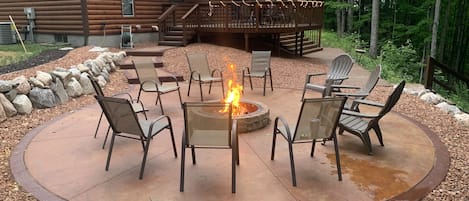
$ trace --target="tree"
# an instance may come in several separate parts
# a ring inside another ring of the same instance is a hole
[[[439,24],[440,16],[441,0],[436,0],[435,3],[434,20],[433,18],[432,35],[431,46],[430,55],[431,57],[436,58],[437,48],[437,40]]]
[[[379,20],[379,16],[380,0],[372,0],[372,13],[371,24],[370,43],[370,47],[369,52],[370,56],[375,58],[377,56],[378,50],[378,32]]]
[[[354,4],[354,0],[348,0],[349,8],[347,10],[347,32],[352,33],[353,27],[353,12]]]

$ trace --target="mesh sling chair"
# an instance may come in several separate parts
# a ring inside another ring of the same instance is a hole
[[[136,70],[140,85],[138,96],[136,100],[140,100],[141,91],[146,92],[157,92],[156,106],[160,102],[160,108],[163,115],[164,113],[163,106],[161,98],[161,95],[172,92],[178,92],[180,104],[182,105],[182,101],[181,97],[179,84],[176,77],[172,76],[177,85],[164,85],[160,82],[158,74],[154,67],[153,63],[148,61],[144,61],[140,62],[132,61]]]
[[[143,113],[146,120],[147,118],[146,112],[148,111],[141,102],[133,98],[130,94],[131,93],[117,93],[119,94],[115,94],[111,97],[117,97],[123,95],[127,95],[128,99],[130,102],[133,109],[136,113]],[[97,96],[104,96],[103,90],[102,89],[98,83],[92,76],[88,75],[88,76]],[[100,115],[100,117],[98,121],[98,124],[95,131],[94,138],[96,138],[104,112],[103,110]],[[108,127],[102,148],[104,149],[108,136],[111,126],[108,126]]]
[[[338,56],[333,60],[331,65],[327,74],[323,73],[308,73],[306,76],[305,83],[302,96],[303,101],[307,89],[308,90],[312,90],[321,93],[323,97],[330,95],[330,91],[326,89],[330,89],[330,85],[340,85],[346,79],[348,79],[348,75],[353,65],[353,61],[351,57],[347,54],[343,54]],[[322,75],[327,75],[324,85],[320,85],[311,83],[311,78],[315,76],[320,76]],[[334,88],[334,90],[338,88]]]
[[[246,76],[250,78],[249,79],[251,90],[253,90],[252,81],[251,77],[260,78],[264,78],[263,95],[265,96],[266,85],[267,77],[271,78],[270,79],[271,90],[273,91],[273,89],[271,71],[270,65],[271,61],[271,51],[252,51],[251,65],[251,69],[248,68],[250,67],[244,67],[242,71],[242,86],[244,86],[244,79]]]
[[[369,132],[372,128],[374,130],[377,136],[381,146],[384,146],[381,130],[379,124],[379,120],[387,114],[399,100],[405,85],[405,81],[401,81],[399,85],[393,91],[384,104],[379,103],[364,99],[365,100],[354,100],[355,104],[362,104],[371,106],[376,107],[382,109],[376,114],[369,114],[361,113],[354,111],[344,110],[340,118],[339,127],[339,134],[343,134],[344,131],[348,131],[350,133],[359,137],[365,146],[368,150],[368,154],[371,155],[373,154]]]
[[[353,100],[360,100],[364,99],[369,95],[376,85],[377,84],[380,77],[381,71],[381,65],[378,65],[370,74],[368,78],[367,82],[365,82],[363,86],[357,87],[359,86],[345,85],[331,85],[331,88],[342,89],[354,89],[354,91],[352,92],[341,92],[333,93],[333,96],[346,96],[348,101],[352,100],[351,104],[347,104],[343,107],[348,110],[359,111],[357,102],[353,102]],[[334,90],[337,91],[339,90]]]
[[[171,120],[169,116],[163,115],[151,121],[147,120],[139,120],[136,115],[129,101],[125,99],[101,96],[95,96],[103,110],[111,126],[113,131],[108,154],[105,171],[108,171],[112,154],[114,143],[116,137],[123,137],[138,140],[141,142],[144,152],[140,170],[139,179],[142,179],[151,140],[163,130],[168,129],[170,133],[173,147],[174,156],[177,158],[177,154],[175,144]]]
[[[209,94],[210,94],[213,81],[214,82],[221,82],[222,93],[224,98],[224,93],[223,72],[218,69],[210,70],[208,62],[206,53],[186,53],[186,55],[190,70],[190,74],[188,91],[187,95],[189,97],[192,80],[199,82],[200,93],[201,97],[201,101],[204,101],[203,98],[202,84],[209,83]],[[219,77],[214,77],[216,72],[218,71]]]
[[[336,97],[332,98],[304,99],[301,108],[297,123],[294,129],[291,129],[284,118],[280,117],[276,117],[274,125],[272,147],[271,160],[274,160],[277,134],[281,134],[281,136],[285,138],[288,144],[293,187],[296,186],[296,177],[293,153],[293,144],[300,143],[307,143],[312,142],[312,146],[310,156],[314,156],[315,145],[318,140],[332,140],[334,143],[335,152],[338,175],[338,180],[341,182],[342,178],[338,146],[335,129],[336,130],[340,115],[345,101],[345,97]]]
[[[239,160],[238,139],[236,125],[236,120],[232,120],[232,104],[216,103],[191,103],[187,102],[183,104],[184,112],[184,122],[185,126],[182,141],[180,187],[180,192],[184,191],[185,159],[185,152],[186,148],[191,148],[192,156],[192,164],[196,164],[195,148],[221,148],[232,149],[232,193],[236,193],[236,164],[239,164]],[[219,112],[228,107],[228,112]]]

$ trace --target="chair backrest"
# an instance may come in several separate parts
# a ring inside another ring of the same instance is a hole
[[[201,77],[211,77],[210,70],[207,58],[207,54],[205,53],[186,53],[187,60],[189,65],[190,71],[195,71],[199,73]]]
[[[382,69],[381,65],[378,65],[371,73],[367,81],[364,86],[360,88],[359,93],[369,93],[373,90],[377,83],[380,77],[381,73],[381,69]]]
[[[252,51],[251,66],[251,72],[264,72],[270,68],[271,58],[271,51]]]
[[[344,97],[335,97],[331,98],[324,98],[304,99],[301,108],[298,120],[293,137],[294,141],[302,141],[307,140],[328,138],[333,135],[337,126],[346,98]]]
[[[332,79],[344,77],[348,75],[353,65],[353,59],[347,54],[343,54],[338,56],[332,61],[329,71],[327,79]],[[336,85],[342,84],[342,80],[336,80],[331,84]]]
[[[104,94],[102,90],[102,89],[97,81],[92,76],[88,75],[88,77],[94,89],[97,96],[104,96]]]
[[[151,81],[156,82],[159,87],[161,84],[156,70],[155,70],[153,62],[146,60],[144,61],[132,61],[136,70],[137,75],[140,83],[144,83],[146,81]],[[152,82],[148,82],[143,85],[148,85],[153,84]]]
[[[99,103],[108,120],[113,131],[117,133],[124,133],[142,136],[145,137],[142,130],[137,117],[130,103],[127,99],[101,96],[95,96]]]
[[[186,102],[183,104],[184,112],[185,133],[186,144],[190,145],[205,146],[227,146],[231,147],[231,140],[232,118],[231,111],[232,113],[232,104],[218,103],[192,102]],[[228,108],[228,112],[222,112],[226,106]]]
[[[398,101],[400,98],[402,93],[405,86],[405,80],[402,80],[399,84],[394,90],[388,98],[384,106],[379,113],[379,118],[380,118],[390,111]]]

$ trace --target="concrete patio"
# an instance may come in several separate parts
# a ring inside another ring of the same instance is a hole
[[[344,181],[338,181],[335,163],[333,145],[330,141],[324,146],[317,146],[315,157],[311,158],[309,154],[311,144],[298,144],[293,147],[297,173],[298,187],[292,187],[287,144],[284,139],[278,138],[275,161],[270,161],[273,123],[262,129],[252,132],[239,134],[240,164],[237,168],[237,193],[231,194],[231,155],[229,150],[197,149],[198,165],[190,164],[190,155],[187,156],[185,192],[179,192],[181,137],[183,126],[183,116],[176,93],[162,95],[165,113],[172,118],[179,158],[174,158],[168,132],[164,131],[153,139],[150,149],[143,180],[137,179],[143,154],[140,143],[134,140],[117,138],[109,171],[104,170],[108,149],[101,149],[107,124],[103,124],[97,138],[92,138],[101,110],[97,104],[90,105],[67,115],[63,115],[32,131],[25,137],[12,154],[12,170],[18,183],[40,200],[237,200],[382,200],[389,199],[413,189],[434,169],[437,153],[429,133],[415,122],[391,111],[381,122],[385,146],[381,147],[372,132],[372,140],[374,155],[370,157],[359,138],[347,133],[338,138]],[[246,89],[244,98],[262,102],[270,108],[271,121],[280,114],[291,124],[295,124],[301,104],[301,91],[297,89],[281,89],[267,90],[266,96],[262,96],[262,88]],[[161,114],[159,107],[154,105],[156,95],[144,92],[143,102],[149,109],[149,119],[155,118]],[[190,97],[186,97],[187,83],[181,83],[183,101],[200,101],[198,87],[194,86]],[[218,100],[221,96],[221,89],[215,85],[211,95],[207,95],[208,87],[204,88],[205,97],[210,100]],[[136,95],[139,87],[133,87],[132,94]],[[308,97],[317,97],[319,94],[309,93]],[[372,108],[362,108],[366,112],[372,112]],[[415,199],[423,197],[417,193]]]

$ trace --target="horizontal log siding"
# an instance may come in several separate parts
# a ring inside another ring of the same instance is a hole
[[[121,29],[121,25],[132,25],[133,29],[133,32],[149,32],[153,31],[151,26],[157,25],[157,19],[162,13],[162,4],[167,4],[170,0],[134,0],[135,7],[134,12],[134,16],[126,17],[122,16],[122,0],[88,0],[88,18],[90,35],[99,35],[103,34],[101,27],[104,22],[106,25],[106,34],[120,34]],[[140,25],[141,29],[137,30],[135,25]]]
[[[83,34],[83,21],[81,15],[81,0],[0,0],[0,22],[9,22],[8,14],[12,16],[20,32],[27,24],[27,20],[24,11],[24,7],[31,7],[35,9],[36,17],[35,24],[36,22],[35,32],[38,33],[72,34]]]

